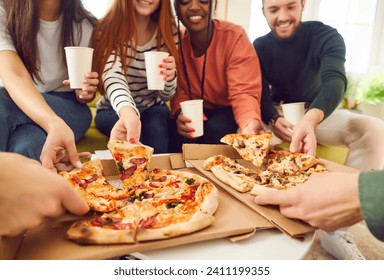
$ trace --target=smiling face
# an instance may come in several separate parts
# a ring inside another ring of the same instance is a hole
[[[133,3],[135,10],[137,16],[142,16],[146,17],[152,15],[158,8],[160,4],[161,0],[133,0]]]
[[[210,0],[175,0],[175,5],[177,14],[179,18],[183,25],[187,28],[190,33],[206,31],[208,26],[210,9]]]
[[[263,0],[263,12],[265,16],[269,26],[272,31],[278,38],[283,39],[287,39],[294,35],[297,28],[300,24],[303,10],[305,5],[305,0]]]

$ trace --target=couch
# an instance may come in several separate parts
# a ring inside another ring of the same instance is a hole
[[[90,127],[83,138],[77,143],[77,148],[79,152],[87,151],[92,153],[96,150],[103,150],[107,149],[108,138],[97,129],[93,120]],[[347,147],[332,147],[328,146],[318,145],[317,150],[317,156],[340,164],[344,164],[348,151]],[[94,117],[96,113],[96,102],[99,96],[97,96],[94,101],[89,103],[90,108]],[[285,143],[281,145],[284,147],[288,147],[288,144]]]

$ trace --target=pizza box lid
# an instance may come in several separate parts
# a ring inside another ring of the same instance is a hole
[[[221,154],[236,160],[241,164],[249,168],[253,166],[250,162],[243,159],[233,147],[228,145],[188,144],[183,144],[183,159],[187,161],[199,171],[207,178],[217,186],[224,190],[250,208],[261,215],[282,231],[294,237],[299,237],[316,229],[301,220],[287,218],[281,214],[277,206],[261,206],[254,203],[254,196],[248,193],[240,193],[228,185],[223,183],[214,176],[212,172],[204,170],[203,166],[204,160],[211,156],[217,155]],[[341,165],[324,159],[320,159],[321,164],[331,171],[356,172],[358,170]]]
[[[275,227],[266,219],[239,201],[235,199],[228,193],[219,189],[220,193],[219,200],[219,206],[215,215],[215,220],[214,224],[203,230],[183,236],[163,240],[143,242],[132,244],[110,245],[82,245],[66,239],[66,232],[70,225],[75,221],[84,218],[67,214],[58,219],[52,220],[33,229],[29,230],[26,234],[21,246],[14,258],[17,259],[36,259],[40,260],[47,259],[103,259],[114,258],[126,254],[164,248],[213,239],[227,237],[246,236],[256,231],[273,228]],[[200,174],[195,168],[186,168],[181,154],[170,155],[154,156],[151,161],[151,168],[180,169]],[[102,162],[106,176],[112,179],[117,175],[117,170],[112,160],[103,160]],[[13,256],[7,255],[10,259]]]

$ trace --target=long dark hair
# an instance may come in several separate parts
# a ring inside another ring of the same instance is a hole
[[[214,0],[210,0],[209,3],[209,12],[207,29],[206,48],[205,52],[204,53],[204,59],[202,72],[201,91],[201,99],[204,99],[204,90],[205,74],[207,55],[207,51],[209,46],[210,36],[210,30],[211,26],[213,29],[213,24],[212,20],[213,16],[213,13],[216,8],[216,1]],[[178,37],[181,59],[181,64],[183,68],[183,72],[187,83],[189,97],[192,99],[192,96],[190,82],[185,62],[185,58],[184,56],[182,42],[181,33],[180,14],[178,6],[179,5],[178,0],[175,0],[175,8],[177,17]]]
[[[17,52],[34,81],[42,81],[39,73],[40,69],[40,59],[38,54],[37,39],[37,34],[39,30],[39,17],[38,15],[39,1],[33,0],[2,0],[6,14],[6,29],[7,33],[11,38]],[[66,46],[74,45],[81,38],[82,34],[81,25],[77,25],[78,32],[74,32],[73,23],[79,23],[84,19],[88,19],[93,26],[96,22],[96,18],[84,8],[81,0],[76,0],[64,1],[61,1],[61,11],[63,19],[61,31],[61,40],[60,44],[62,49]],[[65,64],[64,52],[62,52],[62,60]],[[79,37],[75,38],[75,33],[79,33]]]

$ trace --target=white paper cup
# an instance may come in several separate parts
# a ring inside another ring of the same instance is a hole
[[[293,103],[288,103],[280,105],[282,106],[282,108],[283,114],[285,119],[294,125],[298,124],[304,115],[305,111],[305,102],[297,102]]]
[[[193,100],[190,100],[182,102],[180,104],[183,115],[188,118],[191,119],[191,123],[186,124],[195,130],[195,131],[191,133],[192,137],[199,137],[203,135],[204,134],[203,115],[203,100],[201,99],[197,99]]]
[[[144,52],[146,69],[147,81],[147,88],[150,90],[164,90],[165,83],[164,76],[165,75],[160,74],[160,70],[159,66],[163,61],[163,60],[169,56],[169,52],[154,51]]]
[[[91,72],[93,52],[93,48],[83,47],[64,47],[65,51],[68,70],[69,79],[70,83],[70,89],[77,89],[82,88],[83,84],[82,81],[87,73]]]

